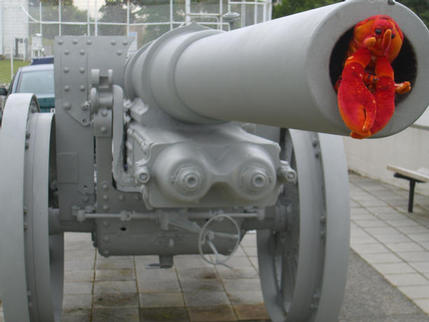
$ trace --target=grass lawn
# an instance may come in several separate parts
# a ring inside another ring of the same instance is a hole
[[[3,59],[5,60],[0,60],[0,84],[7,84],[11,81],[11,77],[10,72],[11,72],[10,63],[10,59]],[[29,64],[30,62],[28,61],[16,60],[15,59],[13,63],[14,67],[14,73],[16,72],[18,68]]]

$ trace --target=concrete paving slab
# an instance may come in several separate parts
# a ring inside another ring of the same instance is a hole
[[[138,292],[113,292],[111,293],[107,292],[97,293],[99,294],[94,294],[94,298],[93,303],[94,308],[109,308],[122,307],[134,307],[139,308],[138,296]]]
[[[429,285],[415,285],[413,286],[400,286],[399,288],[405,295],[411,299],[429,299]]]
[[[429,285],[429,282],[422,274],[418,273],[407,273],[403,274],[387,274],[383,276],[393,285],[396,286],[412,286],[425,285]]]
[[[398,257],[394,254],[390,252],[385,252],[387,253],[380,253],[372,254],[364,253],[366,254],[361,254],[361,257],[365,259],[368,263],[372,264],[393,263],[400,263],[404,261]]]
[[[126,293],[137,293],[137,289],[136,282],[134,281],[98,281],[96,280],[94,284],[94,295],[98,296],[101,295],[105,294]]]
[[[185,303],[187,307],[199,307],[210,306],[227,305],[231,305],[228,297],[224,291],[217,291],[202,289],[198,290],[194,290],[190,292],[185,291],[184,294]]]
[[[262,291],[260,290],[256,290],[258,291],[228,291],[227,295],[228,295],[229,298],[232,305],[245,305],[262,304],[264,303],[263,298]]]
[[[97,269],[95,272],[95,280],[98,281],[128,281],[135,280],[135,276],[134,269],[126,268],[122,269],[101,269],[103,270]]]
[[[61,322],[92,322],[92,311],[87,309],[85,310],[80,310],[79,312],[67,313],[63,313],[62,317]]]
[[[429,314],[429,299],[419,299],[415,301],[418,306],[426,313]]]
[[[138,308],[95,308],[93,311],[92,322],[140,322],[139,312]]]
[[[94,279],[94,275],[95,275],[93,270],[69,270],[64,272],[64,278],[65,282],[92,282]]]
[[[63,310],[65,314],[77,313],[81,312],[83,310],[89,310],[91,309],[92,299],[92,295],[90,294],[78,294],[80,295],[74,294],[64,294],[63,301]]]
[[[91,282],[64,282],[64,294],[92,294],[92,292],[93,286]]]
[[[429,273],[429,262],[411,262],[410,265],[419,272],[424,273]]]
[[[185,306],[183,294],[181,293],[140,293],[140,308],[152,308],[173,307],[183,307]]]
[[[254,304],[250,305],[248,304],[238,305],[234,305],[233,308],[237,315],[238,320],[247,321],[264,321],[269,320],[269,316],[266,310],[264,305],[262,303],[260,304]]]
[[[188,310],[191,322],[198,321],[212,321],[214,322],[229,321],[237,320],[231,306],[227,305],[219,305],[217,306],[212,306],[206,307],[202,306],[198,307],[193,307]]]
[[[429,262],[429,251],[420,251],[418,252],[396,252],[397,255],[405,261],[410,262]]]
[[[372,254],[385,253],[389,251],[389,249],[385,246],[379,242],[374,242],[376,243],[360,244],[355,244],[353,245],[353,249],[360,254]]]
[[[388,248],[395,252],[409,252],[424,251],[424,250],[418,243],[412,242],[400,242],[398,243],[385,243]]]
[[[140,308],[140,321],[144,321],[153,322],[160,321],[164,322],[168,321],[173,322],[189,322],[190,318],[187,309],[179,307],[164,307],[160,308]]]
[[[429,231],[426,233],[413,233],[407,234],[408,237],[414,241],[419,242],[429,242]]]
[[[423,242],[419,243],[421,246],[427,250],[429,250],[429,242]]]
[[[180,292],[181,290],[177,277],[176,271],[173,269],[164,270],[158,269],[147,269],[143,271],[137,271],[137,276],[138,286],[139,292]]]

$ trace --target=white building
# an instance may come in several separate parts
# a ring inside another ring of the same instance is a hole
[[[18,54],[18,56],[23,57],[27,55],[29,36],[29,30],[28,17],[25,13],[28,7],[28,0],[0,0],[0,55],[4,55],[9,56],[12,50],[14,55]]]

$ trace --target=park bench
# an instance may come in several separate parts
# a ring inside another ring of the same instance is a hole
[[[409,193],[408,208],[408,212],[413,213],[414,194],[415,188],[416,183],[422,183],[429,182],[429,169],[425,168],[420,168],[417,170],[412,170],[401,167],[391,165],[387,165],[387,169],[394,172],[394,177],[409,180]]]

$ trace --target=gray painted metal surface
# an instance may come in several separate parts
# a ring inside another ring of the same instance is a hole
[[[123,37],[60,37],[55,40],[56,118],[55,128],[56,142],[50,142],[51,117],[32,116],[27,123],[32,95],[10,96],[6,110],[0,132],[1,169],[0,202],[5,205],[4,224],[0,226],[0,293],[8,321],[52,321],[59,316],[60,300],[52,304],[50,298],[60,299],[62,276],[62,231],[92,231],[94,243],[102,256],[159,254],[161,267],[170,267],[176,254],[199,254],[209,261],[218,263],[229,257],[246,231],[257,229],[262,286],[267,307],[274,321],[330,321],[335,319],[341,304],[346,272],[349,228],[347,178],[341,139],[321,134],[285,129],[294,128],[340,134],[348,133],[339,117],[331,76],[332,70],[341,66],[344,54],[336,49],[349,41],[343,37],[357,21],[378,13],[390,14],[401,25],[412,49],[399,64],[407,64],[415,58],[417,63],[412,92],[399,103],[393,121],[380,135],[393,134],[411,124],[427,106],[428,65],[429,35],[421,21],[403,6],[386,1],[355,0],[345,2],[227,33],[215,31],[192,25],[169,32],[126,59],[130,39]],[[28,233],[24,235],[24,205],[35,216]],[[26,309],[33,295],[35,307]],[[6,247],[12,240],[16,246],[13,250]],[[55,160],[49,159],[49,151],[56,154]],[[33,252],[28,252],[30,243],[35,245]],[[12,160],[4,151],[12,150]],[[41,157],[34,150],[47,152]],[[48,263],[48,249],[53,249]],[[248,124],[229,121],[252,122]]]
[[[17,321],[30,322],[28,303],[25,257],[24,224],[24,177],[27,124],[31,103],[35,101],[35,97],[30,94],[16,94],[9,97],[5,107],[0,134],[0,165],[0,178],[0,198],[2,223],[0,227],[0,296],[3,302],[3,308],[6,321]]]
[[[82,223],[77,225],[72,213],[73,207],[93,207],[95,202],[94,165],[94,130],[91,124],[91,112],[89,104],[89,92],[91,88],[91,69],[98,69],[105,73],[110,69],[113,73],[113,82],[118,85],[122,85],[122,70],[124,66],[130,39],[123,37],[110,37],[106,38],[88,37],[76,37],[68,36],[55,39],[55,74],[56,84],[55,88],[56,106],[56,140],[58,175],[57,182],[62,223],[69,230],[91,231],[93,227],[91,223]]]
[[[421,115],[429,103],[429,95],[426,89],[429,84],[429,74],[421,71],[429,70],[429,61],[425,53],[429,51],[429,35],[423,22],[411,11],[401,4],[388,1],[377,1],[359,0],[343,2],[225,33],[198,29],[192,26],[166,34],[145,50],[136,61],[135,68],[131,70],[135,94],[146,98],[149,105],[155,104],[176,118],[190,122],[207,123],[219,120],[249,122],[314,131],[346,135],[350,132],[344,125],[338,112],[334,87],[335,79],[331,79],[332,70],[342,66],[345,51],[335,51],[336,46],[341,46],[342,36],[361,20],[376,14],[386,14],[392,16],[399,24],[413,50],[406,56],[399,58],[400,64],[411,67],[417,65],[419,70],[414,74],[410,75],[414,90],[397,105],[395,114],[389,124],[378,136],[391,135],[407,127]]]
[[[63,278],[63,256],[64,250],[63,233],[53,234],[49,232],[49,206],[53,206],[49,201],[49,188],[51,180],[50,173],[53,167],[50,163],[51,157],[51,150],[54,146],[51,139],[53,114],[46,114],[36,113],[29,121],[30,134],[26,159],[26,166],[24,186],[25,204],[28,210],[26,223],[27,227],[26,234],[26,259],[27,279],[29,290],[30,316],[32,321],[60,321],[62,310]]]
[[[37,113],[39,109],[35,97],[29,93],[9,96],[6,106],[6,117],[0,133],[0,148],[9,153],[2,153],[1,172],[2,183],[1,187],[2,221],[0,263],[1,263],[0,290],[4,308],[4,314],[7,321],[60,321],[62,309],[63,277],[63,234],[49,234],[49,193],[50,173],[52,169],[50,150],[53,146],[51,140],[53,114]],[[20,202],[20,207],[13,209],[15,202]],[[13,169],[14,165],[21,170]],[[16,176],[22,172],[22,177]]]

